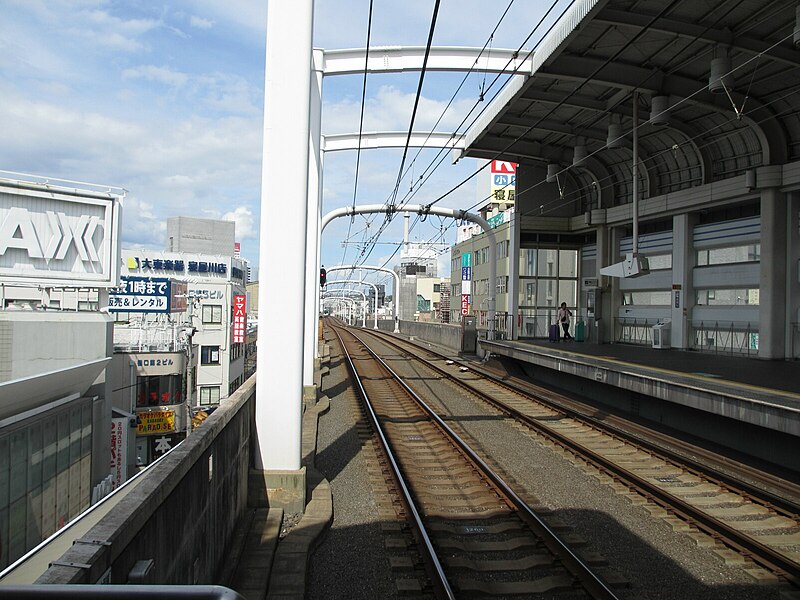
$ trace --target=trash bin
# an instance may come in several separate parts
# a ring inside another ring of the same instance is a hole
[[[659,349],[666,349],[670,348],[670,322],[659,322],[652,327],[652,347]]]
[[[580,342],[585,341],[586,337],[586,323],[583,321],[577,321],[575,329],[575,341]]]

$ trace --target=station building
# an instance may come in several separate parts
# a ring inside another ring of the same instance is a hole
[[[510,228],[509,296],[504,308],[514,315],[508,338],[545,337],[555,307],[564,300],[597,341],[654,345],[657,330],[661,346],[773,359],[800,357],[800,168],[795,90],[798,78],[800,31],[792,3],[775,7],[771,18],[762,18],[770,3],[741,5],[724,16],[735,32],[711,24],[697,3],[681,2],[666,16],[642,4],[585,0],[573,4],[536,52],[530,72],[518,73],[467,134],[460,155],[517,162],[514,216]],[[470,252],[484,248],[478,235]]]

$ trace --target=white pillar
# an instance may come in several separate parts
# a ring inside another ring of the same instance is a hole
[[[519,311],[519,267],[521,216],[518,206],[512,215],[510,225],[509,262],[508,305],[509,316],[510,320],[508,333],[510,341],[519,339],[518,315]]]
[[[761,191],[761,231],[760,290],[759,358],[772,359],[783,359],[785,355],[785,337],[788,326],[785,321],[786,284],[785,280],[787,255],[786,214],[783,194],[774,188]]]
[[[670,344],[672,348],[689,349],[693,346],[690,334],[691,311],[695,303],[693,284],[693,271],[696,261],[696,254],[693,248],[693,230],[697,220],[690,212],[673,216],[671,316]]]
[[[256,468],[264,470],[299,470],[301,465],[301,426],[303,391],[303,358],[307,214],[309,119],[313,17],[313,0],[271,0],[268,5],[265,76],[265,92],[260,243],[260,281],[255,423],[257,438]]]
[[[308,224],[306,235],[306,289],[310,292],[305,295],[305,310],[303,386],[314,386],[314,376],[315,358],[319,355],[318,342],[319,294],[315,292],[319,289],[320,243],[319,227],[321,215],[322,150],[321,146],[322,86],[322,65],[324,60],[321,50],[313,50],[313,70],[310,83],[309,155],[307,204]]]

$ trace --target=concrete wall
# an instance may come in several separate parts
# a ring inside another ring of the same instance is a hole
[[[400,320],[400,331],[402,335],[410,336],[433,343],[448,347],[456,351],[460,351],[462,334],[460,325],[455,325],[439,323],[430,323],[407,321]],[[393,331],[393,320],[381,320],[379,323],[379,329],[386,331]]]
[[[130,571],[138,560],[154,560],[154,568],[147,583],[170,584],[214,584],[225,559],[237,521],[246,507],[248,478],[251,455],[256,377],[252,377],[182,443],[157,464],[119,504],[84,535],[84,539],[97,541],[91,544],[75,544],[59,560],[60,565],[74,563],[88,567],[52,566],[37,580],[36,584],[96,583],[110,568],[110,583],[126,583]]]

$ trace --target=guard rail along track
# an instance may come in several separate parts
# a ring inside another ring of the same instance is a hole
[[[432,350],[384,333],[368,332],[412,359],[417,360],[439,376],[448,378],[505,414],[517,420],[661,507],[670,515],[680,518],[721,544],[796,588],[800,587],[800,506],[744,481],[755,476],[754,470],[742,464],[742,480],[732,478],[700,462],[693,462],[663,448],[657,448],[568,407],[569,400],[543,387],[533,393]],[[788,482],[779,482],[767,475],[765,485],[798,496],[798,486]]]
[[[555,533],[409,386],[354,333],[336,326],[335,330],[354,380],[365,404],[406,508],[405,512],[413,522],[417,547],[424,561],[433,592],[439,597],[448,598],[491,595],[560,598],[584,597],[617,598],[610,587],[576,554]]]

